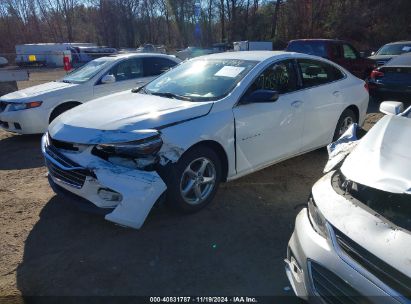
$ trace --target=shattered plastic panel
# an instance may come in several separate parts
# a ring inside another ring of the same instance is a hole
[[[329,172],[337,167],[345,159],[347,155],[351,153],[356,146],[360,138],[364,135],[365,131],[359,127],[358,123],[353,123],[347,130],[338,140],[328,145],[327,149],[329,157],[325,167],[323,171],[325,173]]]
[[[375,216],[381,215],[389,221],[398,226],[411,232],[411,194],[400,194],[387,192],[347,180],[339,171],[333,177],[333,181],[334,189],[339,192],[347,199],[355,203],[359,202],[370,208]]]

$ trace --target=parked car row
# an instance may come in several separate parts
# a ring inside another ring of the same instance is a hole
[[[335,62],[321,57],[293,52],[246,51],[211,54],[180,62],[176,57],[158,54],[127,54],[99,58],[74,71],[58,81],[19,91],[0,97],[0,128],[17,133],[44,133],[41,143],[50,185],[57,194],[71,197],[73,202],[92,211],[103,214],[106,220],[137,229],[141,227],[154,204],[164,196],[167,204],[183,213],[197,212],[211,203],[221,182],[228,182],[287,159],[328,145],[329,157],[324,176],[314,185],[306,207],[298,215],[294,232],[287,249],[286,272],[296,295],[302,298],[327,303],[354,301],[361,303],[378,302],[378,296],[392,296],[387,301],[408,303],[411,294],[410,239],[409,211],[411,184],[410,168],[411,160],[406,150],[411,119],[411,107],[404,112],[400,103],[386,102],[381,104],[381,110],[387,115],[365,135],[359,127],[363,124],[368,106],[370,82],[363,81]],[[347,46],[326,40],[310,44],[330,52],[329,47],[349,52]],[[393,67],[397,74],[401,64]]]
[[[299,39],[301,40],[291,40],[285,50],[315,55],[326,58],[339,64],[361,79],[366,79],[368,84],[371,96],[378,100],[383,100],[387,98],[391,100],[403,100],[411,97],[411,41],[403,41],[386,44],[374,54],[368,58],[364,58],[350,43],[341,40],[323,39]]]

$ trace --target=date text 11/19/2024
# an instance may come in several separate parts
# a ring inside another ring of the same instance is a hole
[[[218,297],[206,296],[190,297],[180,296],[182,297],[175,296],[171,297],[150,297],[150,303],[258,303],[258,300],[254,297],[245,297],[241,296],[235,297],[237,296],[231,297]]]

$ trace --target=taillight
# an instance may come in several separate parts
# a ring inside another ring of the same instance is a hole
[[[367,82],[365,82],[364,85],[365,90],[368,92],[369,92],[369,86]]]
[[[370,78],[375,80],[376,78],[383,77],[384,75],[384,73],[376,69],[372,71],[370,75]]]

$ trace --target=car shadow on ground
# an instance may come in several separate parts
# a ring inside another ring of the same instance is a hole
[[[23,259],[17,270],[17,286],[23,295],[158,295],[170,296],[185,295],[214,296],[218,295],[271,296],[292,296],[293,294],[285,274],[283,260],[286,254],[287,244],[293,230],[295,217],[306,201],[313,182],[322,175],[322,169],[327,158],[325,149],[321,149],[276,165],[236,181],[222,185],[213,203],[199,213],[187,216],[176,214],[161,204],[153,209],[141,230],[134,230],[117,226],[96,215],[83,213],[71,205],[69,200],[55,195],[42,209],[39,219],[26,239]],[[293,304],[300,301],[292,297]]]
[[[0,170],[15,170],[35,168],[39,167],[44,166],[44,160],[41,152],[41,148],[40,144],[41,140],[41,135],[12,135],[7,137],[0,140]]]

